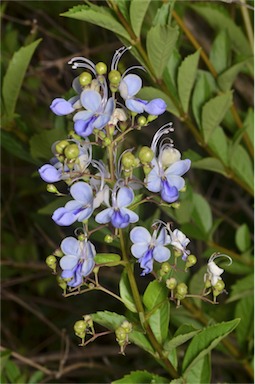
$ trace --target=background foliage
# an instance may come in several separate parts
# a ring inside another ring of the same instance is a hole
[[[208,380],[209,361],[211,357],[213,368],[211,382],[252,382],[253,330],[253,286],[252,237],[253,211],[251,206],[253,190],[253,59],[250,3],[239,4],[233,3],[195,2],[127,1],[85,3],[64,1],[43,2],[39,1],[9,1],[1,3],[2,31],[2,132],[1,136],[2,156],[2,348],[2,382],[10,383],[63,382],[111,382],[134,370],[145,369],[154,373],[156,377],[147,377],[142,371],[129,381],[128,377],[118,382],[149,382],[162,373],[161,368],[133,343],[127,348],[125,357],[118,355],[118,347],[113,334],[100,338],[85,348],[79,348],[77,338],[73,334],[73,323],[84,314],[105,310],[121,313],[124,309],[99,291],[82,296],[63,298],[60,290],[44,261],[65,235],[72,234],[54,225],[49,216],[56,207],[51,195],[46,192],[44,183],[38,177],[37,168],[50,157],[51,142],[66,136],[67,124],[65,118],[53,116],[48,109],[53,98],[65,94],[73,79],[73,74],[67,63],[70,58],[78,55],[109,63],[113,52],[124,43],[133,45],[132,54],[124,56],[123,70],[136,59],[146,67],[145,86],[141,97],[163,97],[168,105],[169,115],[162,117],[162,123],[173,119],[176,133],[176,145],[193,161],[188,186],[178,210],[163,207],[154,214],[175,221],[192,240],[193,250],[199,261],[192,273],[184,275],[193,293],[200,293],[207,258],[213,251],[220,251],[231,256],[233,260],[231,267],[226,267],[225,277],[229,295],[220,298],[221,305],[215,306],[194,299],[184,302],[180,309],[171,308],[171,331],[173,335],[179,325],[190,323],[196,328],[235,318],[242,319],[235,332],[222,341],[212,355],[201,360],[200,379],[194,374],[194,382]],[[120,270],[104,268],[103,273],[104,284],[116,291]],[[152,125],[141,134],[131,138],[130,142],[148,145],[156,127]],[[95,238],[104,253],[107,249],[102,235]],[[184,371],[188,367],[193,358],[187,353],[183,362]],[[105,326],[105,320],[98,312],[94,319],[100,324]],[[139,288],[143,291],[149,277]],[[178,352],[183,356],[183,348]]]

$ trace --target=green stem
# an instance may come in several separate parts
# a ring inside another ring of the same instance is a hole
[[[241,5],[241,11],[245,26],[247,35],[248,37],[251,48],[251,49],[254,53],[254,42],[253,31],[249,15],[248,10],[246,6],[246,0],[240,0],[242,4]]]
[[[158,354],[159,358],[164,365],[166,370],[172,378],[177,378],[179,377],[178,373],[166,356],[164,354],[161,346],[156,339],[152,330],[146,319],[145,313],[141,298],[138,289],[133,271],[133,268],[129,261],[128,255],[126,251],[126,246],[124,236],[121,228],[119,231],[120,243],[124,261],[126,262],[126,268],[128,277],[136,308],[140,316],[141,321],[143,326],[150,341],[153,347]]]

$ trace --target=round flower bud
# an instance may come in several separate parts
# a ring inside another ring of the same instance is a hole
[[[175,202],[171,204],[171,207],[175,209],[179,209],[180,205],[180,202]]]
[[[62,154],[64,153],[64,149],[69,145],[69,142],[66,140],[62,140],[60,141],[56,144],[55,149],[58,154]]]
[[[177,258],[181,256],[182,256],[183,252],[180,250],[176,248],[174,248],[174,257]]]
[[[138,156],[140,160],[143,164],[151,162],[154,157],[154,153],[153,153],[152,149],[146,146],[143,146],[140,150]]]
[[[126,320],[122,323],[121,327],[127,332],[125,333],[130,333],[132,330],[132,324]]]
[[[62,278],[60,277],[62,276],[57,276],[57,282],[60,287],[64,290],[66,290],[67,285],[66,281]]]
[[[186,268],[190,268],[192,266],[196,264],[197,260],[197,258],[193,255],[192,254],[188,256],[186,262]]]
[[[177,293],[182,296],[185,296],[187,294],[188,290],[188,288],[186,284],[184,283],[179,283],[176,288]]]
[[[117,341],[119,342],[124,341],[126,341],[127,334],[126,329],[121,326],[117,328],[115,332]]]
[[[218,280],[217,283],[213,286],[213,290],[214,289],[220,292],[221,292],[223,291],[225,287],[225,282],[224,284],[223,280]]]
[[[147,120],[145,116],[139,116],[137,120],[137,122],[139,125],[140,126],[145,126],[147,122]]]
[[[46,258],[46,263],[48,267],[54,270],[56,269],[57,260],[55,256],[53,255],[51,255]]]
[[[108,146],[112,143],[111,142],[110,138],[106,137],[103,139],[103,142],[104,146]]]
[[[135,159],[134,155],[130,152],[126,152],[122,157],[122,163],[123,167],[127,170],[131,169],[134,165],[135,161]]]
[[[85,71],[81,73],[79,77],[79,81],[81,86],[83,87],[88,85],[91,84],[92,79],[92,75],[88,72]]]
[[[165,168],[169,167],[172,164],[180,160],[181,158],[181,153],[176,149],[169,146],[170,147],[166,147],[162,152],[161,157],[162,166]]]
[[[222,293],[222,291],[219,291],[215,289],[213,289],[213,296],[216,297]]]
[[[158,116],[154,115],[148,115],[147,119],[147,123],[154,121]]]
[[[206,279],[205,284],[205,288],[210,288],[211,286],[211,281],[208,279]]]
[[[47,188],[46,186],[48,192],[53,193],[58,193],[58,191],[56,187],[52,184],[47,184]]]
[[[79,233],[78,240],[80,241],[84,241],[86,238],[85,234],[81,233],[80,235]]]
[[[98,62],[96,65],[95,69],[96,69],[97,74],[102,75],[106,74],[107,72],[107,65],[103,62]]]
[[[86,333],[87,324],[82,320],[78,320],[80,321],[76,321],[74,325],[74,330],[77,336],[82,337],[80,338],[84,338]]]
[[[153,169],[147,164],[146,163],[143,167],[143,170],[146,177],[151,171]]]
[[[129,124],[125,121],[122,122],[121,120],[119,123],[119,127],[123,133],[125,131],[128,125]]]
[[[70,159],[74,159],[78,157],[80,152],[79,149],[78,145],[76,144],[71,144],[67,146],[64,150],[64,154],[66,158],[72,160]]]
[[[117,86],[119,83],[121,79],[121,75],[119,71],[115,70],[111,70],[108,75],[109,80],[111,84]]]
[[[113,236],[109,234],[108,234],[104,237],[104,241],[108,244],[112,243],[113,241]]]
[[[171,265],[167,262],[163,262],[160,269],[160,275],[163,276],[170,272],[171,270]]]
[[[177,280],[174,278],[170,278],[166,280],[166,285],[168,289],[172,290],[176,288],[177,284]]]
[[[57,248],[54,252],[54,256],[61,257],[64,255],[64,254],[60,248]]]
[[[69,133],[69,137],[77,140],[80,140],[81,137],[80,136],[76,134],[74,130],[71,130]]]

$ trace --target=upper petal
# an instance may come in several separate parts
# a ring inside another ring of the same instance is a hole
[[[182,187],[183,189],[185,185],[185,181],[181,176],[171,175],[167,175],[167,180],[170,186],[171,185],[173,187],[177,188],[178,191],[182,189]]]
[[[78,255],[79,253],[79,243],[80,243],[76,238],[72,237],[67,237],[62,241],[60,246],[61,248],[61,249],[65,255]]]
[[[117,195],[117,206],[118,208],[125,207],[131,204],[134,198],[134,194],[132,190],[133,189],[131,189],[127,187],[121,187],[118,192]]]
[[[73,117],[73,121],[75,122],[79,120],[87,121],[88,120],[94,115],[94,113],[90,111],[86,111],[82,110],[84,111],[80,111],[76,113]]]
[[[141,78],[137,75],[133,74],[129,74],[122,79],[119,88],[121,97],[125,99],[128,98],[132,97],[138,93],[142,86],[142,82]]]
[[[112,208],[109,208],[105,209],[96,215],[95,220],[98,223],[103,224],[107,223],[111,221],[111,218],[113,213],[113,209]]]
[[[172,175],[176,175],[181,176],[188,171],[191,165],[191,161],[188,159],[184,159],[186,160],[181,160],[177,161],[171,165],[166,169],[165,174],[166,176],[171,174]]]
[[[92,202],[93,198],[93,194],[92,189],[89,184],[88,184],[84,182],[78,182],[74,184],[73,184],[71,188],[70,187],[70,192],[73,198],[78,201],[85,205],[93,203]]]
[[[159,192],[161,188],[161,179],[159,175],[155,169],[152,169],[152,170],[147,177],[147,189],[152,192]]]
[[[148,230],[145,228],[141,226],[140,226],[133,228],[130,233],[130,238],[133,243],[137,243],[144,242],[148,244],[149,244],[151,240],[151,236]]]
[[[137,243],[132,245],[131,249],[131,253],[132,253],[134,257],[139,258],[141,258],[148,249],[148,243],[144,243],[140,242],[142,243]]]
[[[71,255],[66,255],[68,256],[63,256],[60,260],[60,267],[64,270],[70,270],[74,268],[78,262],[79,258],[77,256]]]
[[[153,253],[153,257],[156,261],[161,262],[167,261],[170,257],[171,254],[169,249],[161,245],[158,245],[154,248]]]
[[[168,242],[169,238],[168,238],[166,229],[164,228],[162,228],[159,233],[157,238],[156,243],[158,245],[164,245]]]
[[[97,112],[101,105],[102,101],[101,94],[100,96],[99,92],[91,90],[84,90],[81,94],[81,103],[85,109],[86,109],[95,113],[96,112]]]

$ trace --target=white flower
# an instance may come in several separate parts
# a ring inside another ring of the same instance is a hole
[[[208,262],[207,268],[207,272],[206,277],[207,278],[210,280],[212,286],[214,286],[216,285],[218,281],[222,280],[222,278],[220,277],[224,271],[225,270],[219,267],[218,267],[214,261],[216,258],[220,257],[224,257],[228,258],[230,262],[229,265],[232,263],[232,259],[228,256],[227,255],[214,253],[210,258]]]

